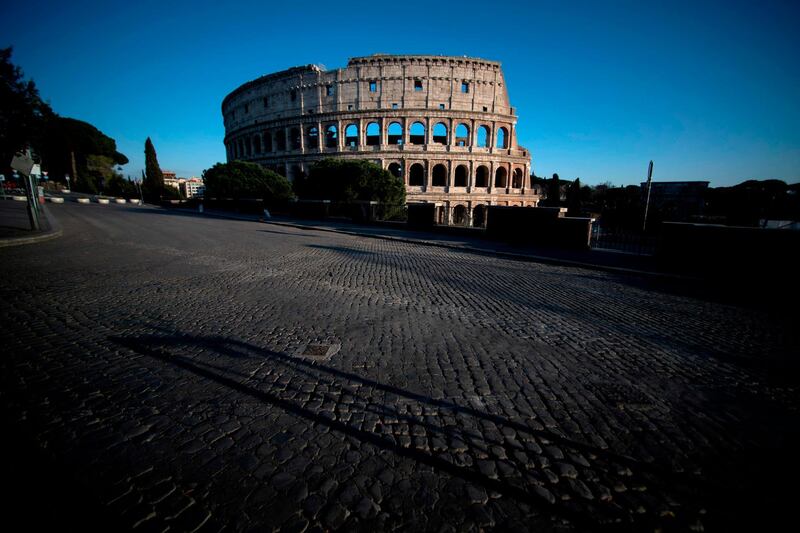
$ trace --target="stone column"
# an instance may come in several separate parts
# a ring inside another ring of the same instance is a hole
[[[344,149],[344,133],[342,129],[342,122],[337,120],[337,150],[341,153]]]

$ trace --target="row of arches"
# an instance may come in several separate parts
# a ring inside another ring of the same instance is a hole
[[[410,123],[406,129],[400,121],[394,120],[389,122],[384,132],[379,122],[375,121],[367,122],[362,133],[359,124],[354,123],[346,124],[340,133],[340,124],[297,126],[272,130],[238,138],[228,144],[229,158],[243,158],[269,153],[310,149],[315,150],[322,148],[357,148],[363,146],[398,145],[408,144],[415,145],[433,144],[466,147],[471,146],[489,149],[493,144],[496,149],[508,149],[510,144],[509,130],[504,126],[500,126],[493,132],[489,126],[484,124],[477,126],[473,132],[468,124],[461,122],[456,124],[452,131],[448,124],[442,121],[434,122],[430,132],[423,121],[417,120]],[[344,143],[339,146],[342,134]]]
[[[387,167],[390,173],[397,177],[403,178],[407,186],[420,187],[429,185],[435,187],[467,187],[486,188],[490,186],[491,173],[487,165],[477,165],[471,181],[468,165],[460,164],[454,168],[452,184],[448,183],[449,179],[447,166],[441,163],[434,164],[430,170],[430,176],[427,175],[426,166],[422,163],[412,163],[408,168],[408,175],[407,179],[402,175],[403,169],[400,163],[392,162]],[[494,173],[492,184],[494,188],[506,189],[504,188],[519,189],[525,187],[523,169],[519,168],[513,169],[509,183],[509,175],[506,166],[499,166]]]

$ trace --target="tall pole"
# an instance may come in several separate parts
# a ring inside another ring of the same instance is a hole
[[[653,164],[652,159],[649,163],[647,177],[646,194],[646,198],[642,231],[644,233],[646,229],[647,218],[648,214],[650,199],[652,182]]]

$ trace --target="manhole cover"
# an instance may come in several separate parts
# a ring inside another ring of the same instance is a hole
[[[326,343],[310,342],[303,346],[297,351],[296,356],[302,358],[316,360],[327,360],[339,351],[341,347],[341,345],[337,343]]]

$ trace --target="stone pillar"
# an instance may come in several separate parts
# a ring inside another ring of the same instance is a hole
[[[340,153],[344,150],[344,133],[342,129],[342,121],[337,121],[336,126],[337,124],[337,149]]]

